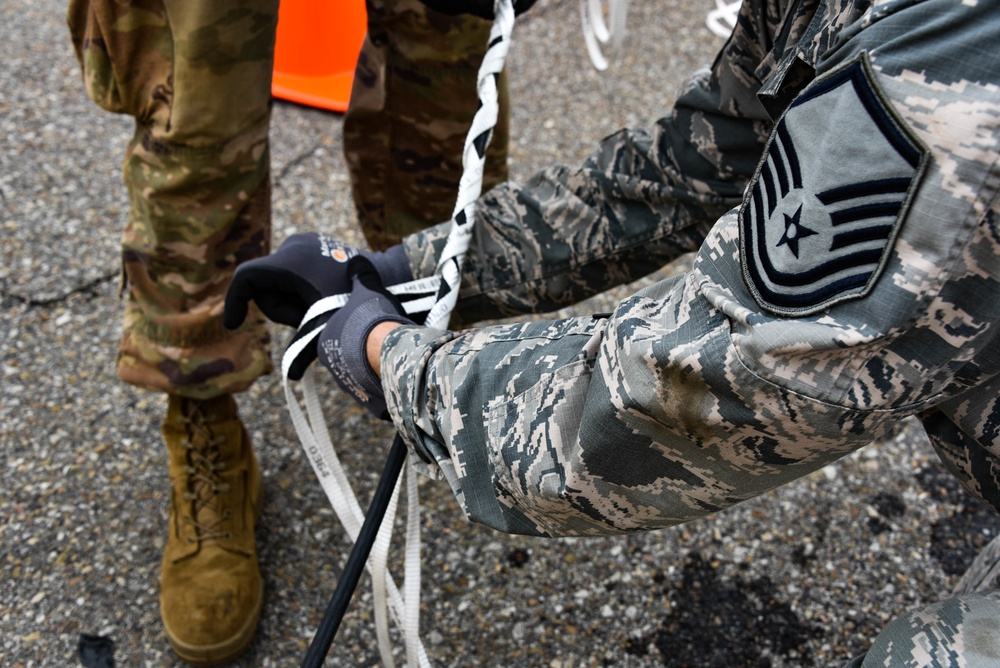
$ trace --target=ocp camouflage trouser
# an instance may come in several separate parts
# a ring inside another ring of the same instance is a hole
[[[270,202],[268,136],[270,85],[278,0],[259,2],[216,1],[205,3],[141,0],[125,3],[100,0],[72,0],[67,18],[89,96],[106,110],[135,117],[137,130],[125,153],[124,176],[131,206],[122,244],[123,277],[128,287],[118,369],[121,379],[142,387],[201,398],[246,389],[258,376],[271,370],[268,335],[262,318],[255,312],[237,332],[226,332],[221,323],[223,299],[233,270],[240,261],[270,252]]]
[[[476,79],[492,24],[472,16],[448,17],[429,10],[418,0],[367,0],[368,33],[362,47],[344,126],[345,155],[351,172],[352,191],[362,230],[373,249],[383,249],[400,242],[404,236],[450,219],[456,200],[457,186],[462,170],[461,156],[466,134],[478,106]],[[500,114],[487,153],[483,191],[507,179],[507,151],[509,131],[509,105],[505,75],[499,81]]]
[[[256,310],[239,330],[229,333],[221,325],[223,298],[236,265],[270,251],[269,109],[278,0],[215,0],[209,3],[181,3],[174,0],[71,0],[67,17],[88,95],[104,109],[136,118],[136,132],[126,152],[123,172],[131,206],[122,244],[122,264],[127,296],[118,370],[123,381],[150,389],[200,398],[246,389],[257,377],[272,370],[267,329]],[[454,204],[464,134],[476,106],[475,75],[488,32],[487,21],[426,15],[416,0],[370,2],[371,31],[359,63],[357,93],[344,129],[363,231],[374,246],[385,247],[399,231],[448,219]],[[501,123],[491,164],[493,183],[504,177],[506,125]]]

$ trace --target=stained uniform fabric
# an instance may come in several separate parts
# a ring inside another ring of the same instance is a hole
[[[457,333],[410,327],[393,330],[382,349],[383,380],[393,420],[430,475],[446,479],[470,519],[510,533],[592,536],[663,528],[704,517],[820,468],[888,433],[901,418],[919,417],[944,464],[978,497],[1000,510],[1000,168],[1000,51],[1000,7],[996,1],[919,0],[752,0],[743,5],[734,34],[710,69],[695,74],[671,111],[650,132],[626,129],[602,141],[581,168],[548,168],[524,184],[496,187],[480,201],[458,311],[463,321],[552,310],[645,275],[688,251],[697,251],[692,270],[622,300],[610,316],[510,324]],[[404,240],[415,276],[429,275],[449,227],[442,225]],[[992,595],[959,604],[941,603],[952,624],[987,618],[996,638],[1000,609]]]
[[[123,170],[131,207],[121,246],[126,313],[118,363],[119,377],[134,385],[197,399],[245,390],[257,377],[272,370],[269,335],[256,309],[239,330],[230,333],[221,324],[224,296],[237,264],[269,253],[271,232],[269,146],[270,91],[278,0],[217,0],[203,4],[166,0],[71,0],[67,19],[88,95],[104,109],[136,118],[136,132],[127,149]],[[450,217],[458,182],[464,133],[476,106],[475,77],[487,40],[489,23],[473,17],[443,17],[423,9],[417,0],[374,0],[369,3],[370,31],[358,64],[355,91],[345,123],[345,144],[362,228],[373,247],[386,247],[395,236]],[[506,114],[488,166],[490,184],[504,180],[506,172]]]
[[[871,650],[867,652],[862,661],[849,664],[847,668],[866,668],[904,666],[943,668],[952,666],[966,668],[989,668],[997,665],[1000,660],[1000,637],[997,633],[997,612],[1000,608],[1000,591],[981,593],[948,599],[892,620],[878,636]]]
[[[948,598],[890,621],[875,639],[868,651],[846,663],[844,668],[868,668],[891,666],[939,667],[952,666],[987,668],[1000,663],[1000,590],[997,585],[1000,572],[1000,536],[992,540],[977,556]]]

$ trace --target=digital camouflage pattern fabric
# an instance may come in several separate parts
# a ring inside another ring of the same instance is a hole
[[[650,287],[620,303],[611,317],[511,324],[458,334],[406,328],[394,332],[382,352],[391,412],[410,445],[449,481],[472,519],[506,531],[548,535],[593,535],[660,528],[701,517],[804,475],[876,439],[904,416],[919,416],[945,462],[975,495],[1000,508],[998,355],[1000,305],[997,176],[1000,57],[949,58],[1000,36],[994,2],[832,2],[749,3],[714,69],[697,74],[653,134],[628,129],[605,139],[581,169],[554,166],[521,187],[505,185],[488,192],[478,210],[459,310],[463,320],[554,309],[650,272],[689,250],[698,250],[693,271]],[[804,307],[803,313],[778,313],[743,268],[750,253]],[[416,276],[428,275],[447,226],[408,237],[404,243]],[[791,290],[818,276],[836,279],[813,295]]]
[[[984,46],[1000,40],[997,2],[948,0],[751,0],[743,5],[734,34],[711,69],[697,74],[653,133],[629,129],[605,139],[580,169],[556,165],[520,187],[505,185],[486,193],[478,209],[458,310],[462,322],[555,309],[649,273],[688,251],[698,251],[691,272],[662,281],[620,302],[611,315],[502,325],[455,333],[408,326],[392,331],[381,350],[383,381],[392,419],[428,475],[446,479],[469,519],[509,533],[591,536],[658,529],[701,518],[807,474],[885,435],[901,418],[919,418],[944,463],[970,491],[1000,511],[1000,150],[1000,54]],[[896,620],[852,666],[994,666],[1000,658],[1000,596],[994,589],[958,595]],[[415,276],[431,275],[448,228],[444,225],[407,238],[404,243]]]
[[[479,66],[486,50],[491,22],[472,16],[448,16],[428,9],[418,0],[367,0],[368,31],[361,50],[344,127],[345,156],[350,169],[352,193],[361,227],[370,246],[378,251],[398,243],[407,235],[452,218],[460,176],[465,138],[478,105],[476,84]],[[505,74],[500,81],[500,113],[487,154],[483,188],[491,187],[507,179],[507,150],[509,134],[509,102]]]
[[[197,5],[166,0],[72,0],[68,20],[88,95],[105,110],[134,116],[138,129],[125,154],[124,173],[131,209],[124,235],[122,257],[126,307],[118,367],[121,379],[142,387],[201,399],[242,390],[271,368],[269,334],[256,310],[236,333],[227,331],[221,325],[223,298],[237,264],[269,253],[271,230],[268,127],[270,110],[270,88],[278,2],[228,0]],[[488,35],[489,22],[469,17],[444,17],[424,10],[417,0],[369,2],[370,33],[358,63],[354,98],[345,125],[345,142],[362,229],[373,248],[384,248],[400,235],[450,218],[457,189],[465,131],[477,104],[475,77]],[[488,165],[490,184],[506,178],[507,115],[503,115]]]
[[[844,668],[871,668],[889,666],[904,666],[937,667],[954,666],[989,668],[1000,662],[1000,636],[997,632],[1000,616],[1000,537],[996,537],[982,549],[947,599],[892,620],[876,638],[869,650],[846,664]]]
[[[979,594],[972,594],[948,599],[892,620],[880,634],[869,651],[848,664],[844,668],[868,668],[902,666],[937,668],[960,666],[964,668],[990,668],[1000,662],[1000,637],[997,633],[997,612],[1000,608],[1000,590]]]

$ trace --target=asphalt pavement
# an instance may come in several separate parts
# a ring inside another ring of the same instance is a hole
[[[159,433],[164,398],[121,384],[114,369],[120,315],[118,242],[128,208],[119,168],[132,128],[129,119],[104,113],[86,99],[64,25],[65,4],[51,0],[3,0],[0,7],[0,610],[0,666],[78,666],[81,633],[112,639],[118,666],[177,666],[159,623],[157,592],[169,493],[164,450]],[[602,539],[543,540],[503,535],[467,522],[444,485],[424,480],[422,638],[436,666],[839,666],[861,651],[887,619],[946,594],[979,548],[1000,530],[1000,520],[962,491],[944,470],[917,425],[903,421],[894,436],[782,489],[696,523],[652,533]],[[576,0],[542,0],[518,21],[508,62],[512,100],[511,176],[516,181],[553,162],[579,163],[598,138],[625,126],[647,126],[668,108],[684,75],[709,62],[722,41],[704,26],[711,0],[632,0],[628,18],[629,34],[607,72],[596,72],[586,58]],[[258,540],[266,588],[263,618],[252,648],[234,666],[298,666],[322,615],[350,548],[294,435],[278,378],[263,378],[239,400],[264,473],[266,499]],[[272,131],[276,244],[293,232],[315,230],[361,245],[350,198],[337,114],[279,102],[275,106]],[[338,449],[363,499],[372,491],[391,439],[391,429],[360,410],[331,383],[321,387]],[[370,590],[365,578],[329,656],[328,666],[378,665]],[[603,310],[630,291],[627,287],[579,307],[582,313]],[[279,350],[289,333],[275,329]]]

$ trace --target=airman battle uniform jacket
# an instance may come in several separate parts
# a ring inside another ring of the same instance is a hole
[[[695,75],[673,109],[651,132],[624,130],[603,140],[581,168],[552,167],[521,186],[506,183],[480,200],[457,313],[464,321],[557,308],[649,273],[688,251],[698,251],[692,270],[623,299],[609,316],[526,322],[455,333],[412,327],[396,329],[382,348],[383,379],[393,420],[432,475],[444,476],[471,519],[510,533],[588,536],[662,528],[701,517],[805,475],[884,435],[903,417],[918,416],[947,467],[976,495],[1000,509],[1000,215],[998,155],[1000,100],[1000,15],[997,1],[749,0],[742,9],[735,32],[710,69]],[[442,224],[403,241],[416,275],[430,275],[449,227]]]

